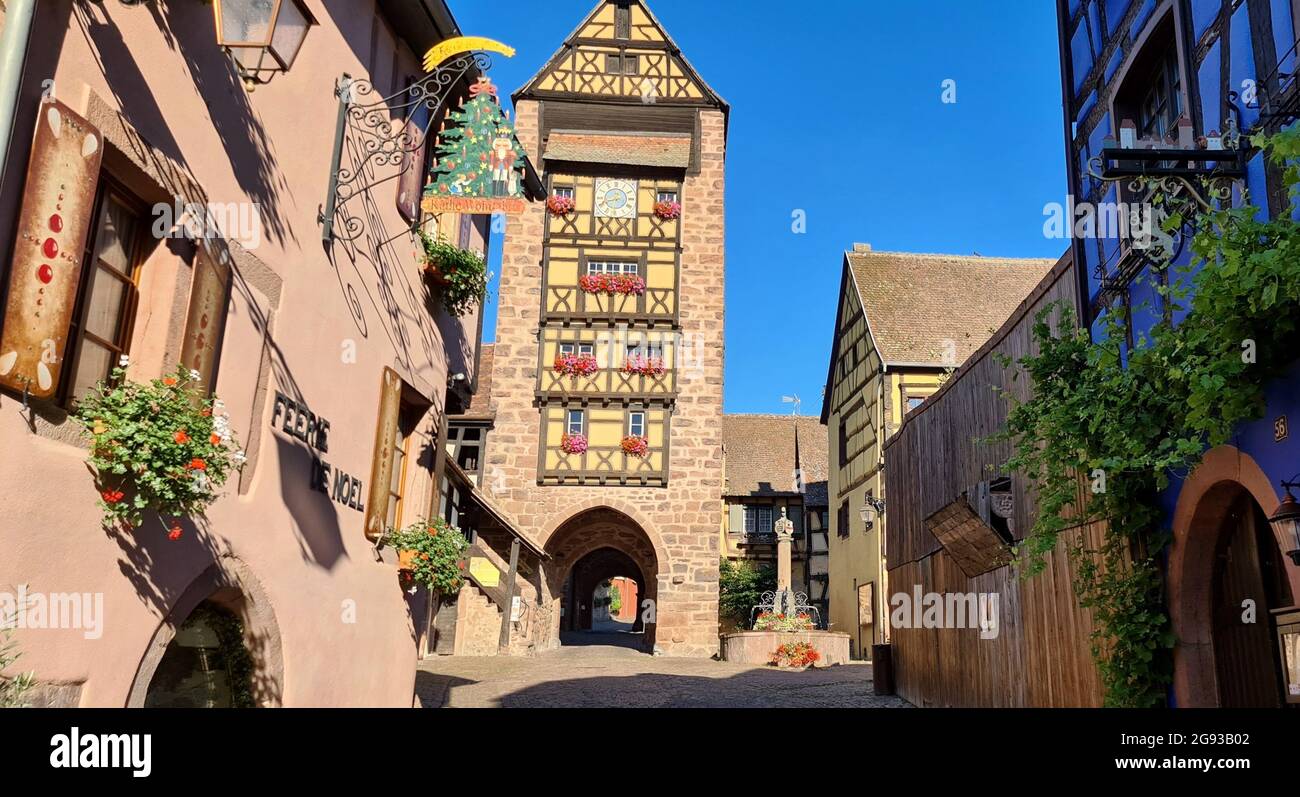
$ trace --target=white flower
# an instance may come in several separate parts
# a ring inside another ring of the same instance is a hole
[[[201,381],[201,375],[196,369],[191,369],[189,372],[189,379],[192,381]]]
[[[225,403],[219,398],[214,400],[213,405],[215,409],[221,409],[225,407]]]
[[[129,364],[129,357],[126,353],[119,356],[118,366],[122,368],[126,368]]]
[[[243,464],[247,459],[244,451],[241,450],[234,453],[232,457],[232,461],[238,466]]]

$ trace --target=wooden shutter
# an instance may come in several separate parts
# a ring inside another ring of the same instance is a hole
[[[370,489],[365,518],[365,535],[372,541],[377,540],[384,531],[388,511],[389,491],[392,476],[394,445],[400,416],[402,380],[391,368],[384,367],[381,382],[381,390],[370,482]]]
[[[743,505],[739,504],[731,504],[729,507],[729,532],[735,534],[741,534],[744,530],[744,520]]]
[[[0,384],[44,399],[57,393],[86,250],[103,152],[102,139],[98,130],[59,101],[41,102],[18,223],[3,330],[0,334]]]
[[[195,255],[193,280],[182,345],[181,364],[198,372],[204,391],[209,394],[214,390],[217,357],[224,330],[230,281],[229,254],[223,249],[218,252],[210,252],[205,246],[199,246]]]

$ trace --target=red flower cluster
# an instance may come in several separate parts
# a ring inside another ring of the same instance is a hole
[[[185,429],[181,429],[174,433],[174,441],[178,444],[184,444],[189,442],[191,438],[190,438]]]
[[[674,220],[680,218],[681,212],[681,206],[679,202],[673,201],[659,201],[654,206],[654,215],[661,220]]]
[[[576,206],[573,197],[553,195],[547,199],[546,207],[552,216],[562,217],[572,213]]]
[[[560,354],[555,357],[553,366],[556,373],[573,377],[593,375],[599,370],[599,365],[594,355],[588,354],[571,355]]]
[[[182,530],[179,522],[174,521],[168,533],[168,539],[171,541],[176,541],[180,539],[182,535]]]
[[[585,292],[594,294],[599,293],[629,295],[640,295],[645,293],[646,287],[645,280],[638,275],[622,274],[589,274],[581,277],[579,281],[580,288]]]
[[[641,458],[646,457],[649,451],[648,439],[644,437],[632,436],[625,436],[621,442],[621,448],[627,455]]]
[[[638,355],[634,355],[627,358],[622,368],[623,373],[630,374],[638,374],[650,376],[658,376],[666,373],[667,369],[663,359],[656,357],[649,357]]]
[[[804,642],[781,644],[773,654],[770,662],[773,666],[798,667],[805,667],[814,665],[821,657],[819,653],[810,643]]]
[[[113,504],[120,502],[124,497],[124,493],[119,490],[106,490],[101,493],[101,496],[106,503]]]

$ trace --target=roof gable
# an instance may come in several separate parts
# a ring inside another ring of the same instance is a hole
[[[727,105],[698,74],[645,3],[640,0],[601,0],[540,71],[514,95],[514,99],[597,99],[611,102],[657,104],[683,104],[716,107],[726,111]],[[619,8],[627,8],[628,22],[626,30],[620,30],[616,20]]]

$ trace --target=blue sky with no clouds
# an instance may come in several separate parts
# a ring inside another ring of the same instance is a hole
[[[650,6],[703,77],[732,105],[727,174],[727,249],[726,410],[730,412],[790,412],[781,395],[799,394],[804,415],[818,414],[825,380],[843,251],[859,240],[882,250],[1056,258],[1067,242],[1043,237],[1043,204],[1064,201],[1067,192],[1054,3],[1043,0],[972,2],[968,0],[827,0],[794,4],[772,0],[650,0]],[[518,49],[514,59],[496,57],[492,77],[507,96],[531,78],[595,4],[596,0],[449,0],[464,34],[492,36]],[[806,211],[807,233],[792,233],[792,213]],[[946,79],[956,80],[957,103],[941,102]],[[489,340],[495,329],[495,305],[484,323]],[[492,268],[499,272],[499,241]]]

